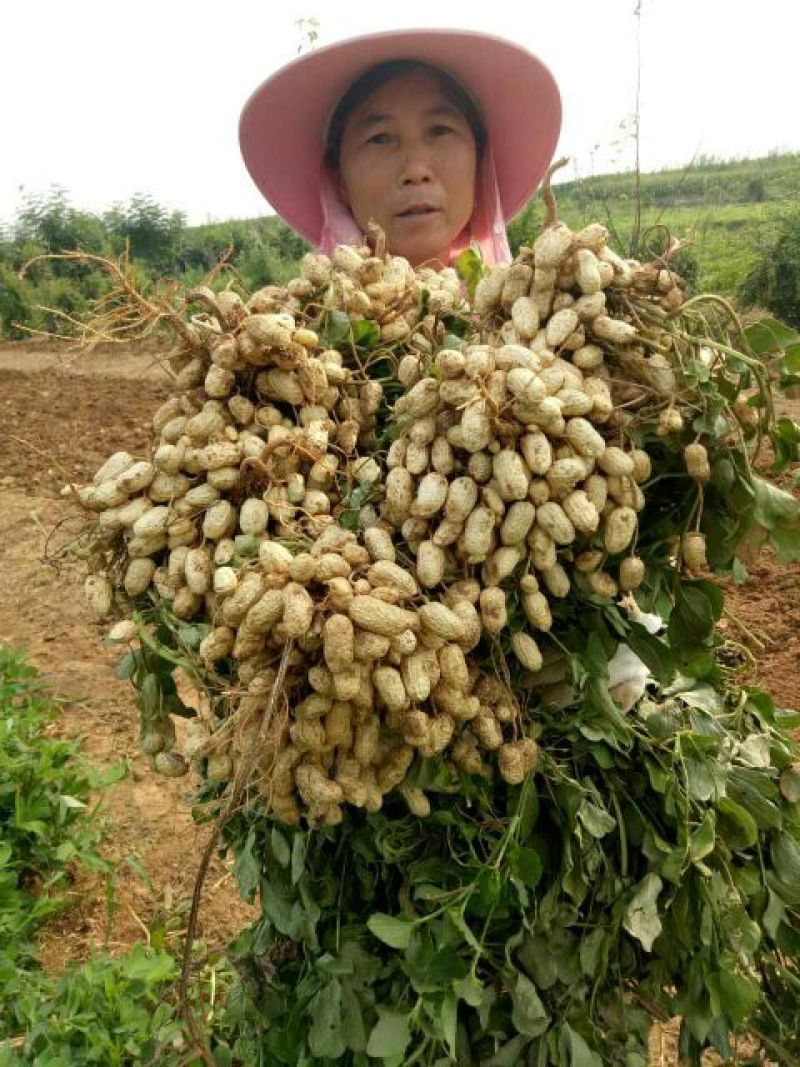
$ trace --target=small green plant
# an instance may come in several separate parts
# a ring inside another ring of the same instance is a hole
[[[159,1054],[166,1049],[173,1053],[182,1047],[181,1028],[172,1005],[161,999],[175,976],[177,961],[168,953],[149,950],[142,945],[137,945],[118,960],[100,956],[80,966],[70,967],[57,979],[41,971],[11,977],[4,993],[4,998],[13,999],[14,1032],[21,1037],[15,1042],[17,1059],[2,1058],[11,1054],[0,1046],[0,1067],[13,1063],[57,1064],[101,1064],[111,1067],[124,1064],[167,1063],[177,1062]]]
[[[96,812],[90,808],[90,790],[98,781],[79,757],[78,743],[49,736],[48,730],[57,716],[57,705],[47,693],[40,678],[19,650],[3,647],[0,651],[0,986],[5,987],[20,968],[33,962],[33,935],[42,922],[63,906],[74,863],[80,863],[99,871],[108,867],[96,850],[102,831]],[[4,1026],[8,997],[0,999],[0,1035]]]
[[[33,1063],[39,1067],[82,1067],[91,1063],[107,1067],[201,1067],[212,1062],[221,1067],[255,1067],[272,1063],[263,1050],[266,1028],[260,1007],[247,993],[235,969],[221,956],[210,957],[193,977],[188,991],[198,1025],[199,1046],[194,1046],[179,1011],[175,985],[179,967],[179,945],[160,948],[138,944],[117,959],[101,954],[83,964],[70,967],[58,978],[41,971],[23,971],[11,976],[0,997],[14,1001],[15,1031],[4,1040],[0,1034],[0,1067]]]
[[[58,706],[21,650],[2,646],[0,653],[0,1038],[0,1065],[27,1062],[57,1064],[142,1062],[135,1058],[121,1059],[115,1049],[133,1048],[139,1028],[161,1039],[157,989],[170,978],[175,964],[165,952],[150,956],[140,947],[118,962],[99,959],[56,980],[40,969],[36,957],[35,934],[45,921],[64,906],[73,871],[78,865],[104,871],[109,867],[96,850],[103,828],[91,801],[91,788],[102,783],[82,759],[77,742],[51,737],[50,728],[58,716]]]
[[[69,880],[69,864],[76,859],[98,870],[106,867],[95,849],[101,834],[99,822],[89,810],[91,787],[101,783],[79,756],[78,743],[50,736],[48,729],[57,717],[57,705],[20,651],[0,646],[0,847],[4,871],[14,877],[18,890],[41,894],[45,889],[50,897]]]
[[[119,767],[100,777],[81,757],[78,743],[53,737],[50,729],[59,716],[58,706],[21,650],[0,646],[0,1067],[23,1063],[61,1067],[74,1065],[194,1067],[204,1061],[190,1051],[174,988],[181,948],[179,931],[186,921],[180,910],[152,925],[147,945],[139,944],[116,959],[100,953],[83,964],[69,966],[59,978],[42,970],[37,958],[35,935],[45,921],[65,905],[74,870],[81,866],[111,874],[110,867],[96,850],[104,829],[96,809],[91,806],[91,791],[120,777]],[[231,1059],[230,1048],[255,1048],[254,1023],[247,1021],[250,1008],[235,994],[226,1005],[228,991],[236,980],[235,970],[217,955],[210,954],[192,977],[188,997],[213,1046],[220,1045],[219,1064],[255,1062],[251,1059]]]

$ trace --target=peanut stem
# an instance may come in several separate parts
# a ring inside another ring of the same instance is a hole
[[[545,228],[553,226],[559,222],[558,217],[556,201],[551,188],[551,179],[555,171],[566,165],[569,161],[569,157],[563,157],[552,163],[547,170],[542,181],[542,195],[547,211],[547,216],[545,222]]]

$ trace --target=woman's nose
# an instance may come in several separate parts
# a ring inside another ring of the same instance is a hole
[[[400,171],[400,184],[416,184],[432,180],[433,172],[428,150],[424,145],[408,146],[404,154]]]

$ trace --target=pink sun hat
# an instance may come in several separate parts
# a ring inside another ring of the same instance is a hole
[[[326,190],[329,186],[323,167],[324,144],[329,119],[339,99],[359,75],[380,62],[399,59],[416,59],[441,68],[457,80],[477,104],[487,129],[492,185],[496,174],[496,186],[487,195],[497,202],[488,214],[502,217],[494,222],[496,230],[520,212],[537,188],[555,152],[561,125],[561,99],[555,79],[543,61],[517,44],[496,36],[467,30],[417,29],[363,35],[316,49],[283,66],[256,89],[243,107],[239,127],[240,148],[248,171],[264,197],[292,228],[318,248],[330,227]]]

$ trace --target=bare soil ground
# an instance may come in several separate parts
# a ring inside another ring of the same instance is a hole
[[[197,863],[209,831],[192,823],[186,800],[189,788],[185,780],[166,780],[155,775],[136,747],[136,713],[129,685],[114,679],[114,667],[120,652],[103,648],[104,628],[90,618],[80,591],[80,566],[66,558],[47,562],[69,528],[50,533],[68,512],[58,493],[66,481],[85,482],[111,452],[121,449],[143,454],[150,440],[150,415],[168,393],[168,380],[150,351],[112,347],[78,358],[57,347],[35,347],[28,343],[0,345],[0,642],[23,647],[63,702],[62,733],[81,738],[88,756],[101,767],[127,760],[132,772],[106,795],[105,809],[112,827],[104,851],[118,863],[117,900],[107,944],[117,952],[142,939],[150,921],[190,896]],[[750,581],[727,591],[731,615],[722,622],[730,637],[749,646],[757,658],[748,680],[767,689],[781,706],[800,707],[800,565],[785,567],[767,555],[750,568]],[[105,942],[107,919],[103,881],[80,876],[74,888],[74,904],[47,932],[44,942],[44,961],[56,970]],[[201,932],[212,945],[222,945],[255,916],[255,910],[240,901],[228,867],[217,861],[208,881],[201,916]],[[654,1034],[653,1061],[664,1065],[676,1063],[674,1027]],[[151,887],[125,868],[125,857],[134,856],[147,868]],[[792,416],[800,418],[800,401],[791,401]]]

